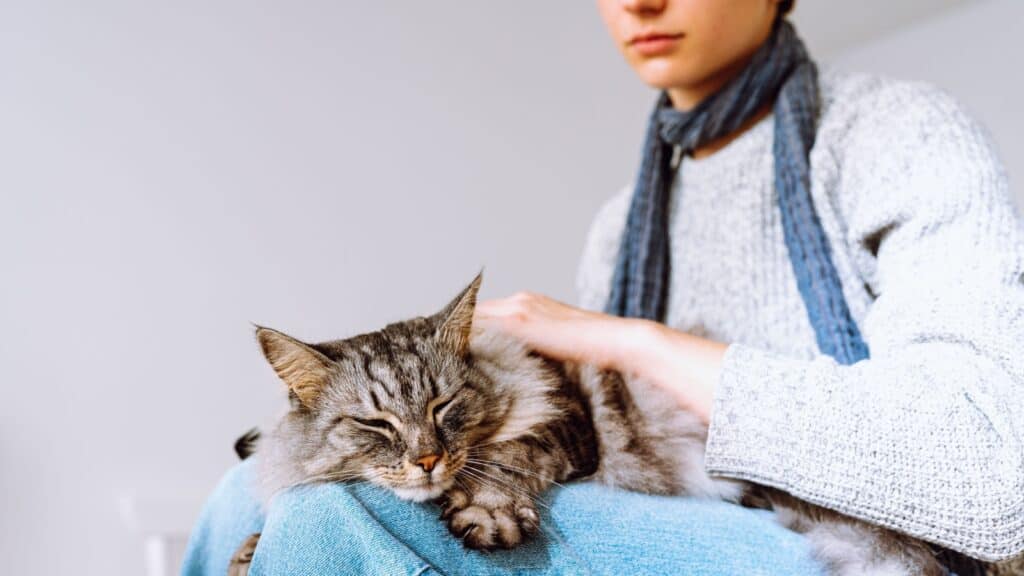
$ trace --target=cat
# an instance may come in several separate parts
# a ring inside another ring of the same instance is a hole
[[[644,381],[590,366],[551,361],[504,334],[473,328],[472,319],[482,275],[478,276],[438,313],[391,324],[380,330],[340,340],[310,345],[271,328],[257,327],[256,338],[265,357],[288,389],[290,409],[265,438],[250,432],[235,444],[240,457],[258,450],[257,475],[265,503],[274,493],[292,486],[320,482],[368,481],[415,502],[436,501],[449,531],[471,549],[514,548],[539,531],[541,519],[536,506],[537,496],[552,485],[582,478],[641,493],[720,499],[749,506],[772,508],[779,523],[807,536],[814,552],[831,575],[942,575],[947,573],[927,543],[797,499],[781,491],[741,481],[708,476],[703,466],[707,428],[697,417],[681,409],[666,392]],[[236,553],[229,574],[243,574],[260,536],[254,533]]]

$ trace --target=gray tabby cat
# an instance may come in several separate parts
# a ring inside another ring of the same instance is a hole
[[[258,472],[265,498],[291,486],[317,482],[367,480],[412,501],[438,500],[449,531],[471,549],[513,548],[538,531],[541,521],[535,502],[538,495],[554,483],[586,478],[631,491],[718,499],[774,508],[779,523],[806,536],[830,573],[840,575],[942,575],[946,573],[925,543],[795,499],[782,492],[738,481],[710,477],[704,470],[705,427],[695,416],[677,408],[671,396],[652,385],[611,372],[552,362],[503,335],[471,329],[480,275],[439,313],[392,324],[376,332],[319,344],[307,344],[268,328],[257,328],[257,339],[267,359],[288,388],[292,408],[260,445]],[[238,551],[230,573],[242,574],[259,537],[255,535]],[[242,451],[254,438],[248,437],[237,447]]]

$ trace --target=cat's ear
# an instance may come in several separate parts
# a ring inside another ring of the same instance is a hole
[[[331,360],[318,351],[296,339],[272,329],[257,326],[256,336],[264,355],[277,374],[305,407],[313,407],[318,396],[328,383],[333,372]]]
[[[470,333],[477,295],[482,279],[482,270],[467,287],[438,314],[439,324],[436,334],[438,339],[462,356],[468,351]]]

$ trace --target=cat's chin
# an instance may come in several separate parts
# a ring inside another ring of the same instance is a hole
[[[427,500],[432,500],[442,494],[454,484],[456,480],[450,479],[442,482],[433,482],[428,485],[411,487],[407,486],[390,486],[391,491],[397,496],[403,500],[411,500],[415,502],[423,502]]]
[[[391,490],[400,498],[416,502],[421,502],[435,499],[443,494],[447,487],[439,484],[433,484],[429,486],[408,488],[410,487],[391,487]]]

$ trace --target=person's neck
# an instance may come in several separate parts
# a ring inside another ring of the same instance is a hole
[[[715,93],[730,81],[745,68],[753,55],[752,53],[745,58],[739,60],[721,70],[697,84],[684,87],[673,87],[666,90],[672,105],[676,110],[687,111],[693,109],[701,102]],[[769,102],[764,105],[750,118],[734,131],[693,150],[691,157],[698,159],[711,155],[723,148],[755,125],[771,111],[773,103]]]

